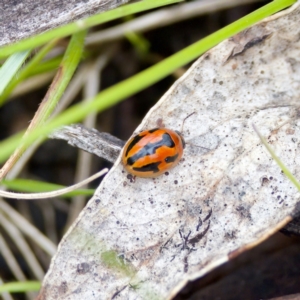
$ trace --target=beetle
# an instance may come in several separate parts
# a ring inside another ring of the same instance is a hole
[[[126,171],[133,175],[140,177],[154,177],[158,176],[177,165],[181,158],[186,144],[181,132],[165,128],[155,128],[153,129],[144,131],[131,138],[126,144],[123,150],[122,157],[122,161]]]

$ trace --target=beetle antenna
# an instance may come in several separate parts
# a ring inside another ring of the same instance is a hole
[[[184,124],[186,120],[187,119],[194,114],[196,113],[194,112],[190,114],[186,117],[184,119],[182,123],[181,131],[180,131],[182,134],[183,130]]]

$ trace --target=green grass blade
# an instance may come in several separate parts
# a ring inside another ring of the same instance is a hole
[[[54,80],[45,98],[46,105],[44,110],[39,118],[40,122],[44,122],[50,116],[57,105],[66,88],[72,77],[81,59],[83,51],[84,45],[84,41],[86,34],[86,29],[80,32],[73,35],[71,39],[66,52],[61,62],[57,75]],[[49,105],[46,103],[49,102]]]
[[[1,96],[4,90],[12,79],[16,74],[28,56],[30,52],[30,51],[26,50],[28,51],[19,52],[11,55],[5,62],[0,69],[0,94]]]
[[[56,184],[52,184],[47,182],[31,180],[23,179],[15,179],[13,180],[4,180],[0,182],[0,184],[6,187],[10,190],[17,192],[38,193],[58,190],[64,188],[66,187],[61,185]],[[59,197],[68,198],[73,197],[79,195],[83,195],[90,196],[94,194],[94,189],[76,189],[78,190],[67,193]]]
[[[22,51],[27,49],[31,49],[44,44],[54,39],[62,38],[91,27],[97,25],[120,18],[126,16],[148,10],[182,1],[183,0],[147,0],[135,3],[122,6],[113,10],[101,13],[86,19],[80,20],[70,24],[60,27],[30,38],[21,41],[14,44],[5,46],[0,49],[0,58],[6,57],[17,51]]]
[[[84,45],[84,41],[86,34],[86,30],[85,30],[73,35],[70,41],[58,71],[48,91],[33,118],[27,130],[21,143],[16,148],[13,154],[0,171],[1,179],[5,176],[12,167],[21,156],[29,145],[35,140],[42,137],[38,135],[28,143],[27,137],[31,136],[31,132],[36,132],[40,130],[46,122],[54,110],[73,75],[80,61]]]
[[[140,55],[144,55],[148,53],[150,48],[150,44],[146,38],[144,38],[142,34],[138,34],[134,32],[130,31],[129,31],[125,33],[125,35],[126,37],[137,50]]]
[[[25,281],[23,282],[15,282],[5,283],[1,285],[0,286],[0,293],[6,292],[13,293],[17,293],[31,291],[37,291],[40,289],[41,285],[42,284],[38,281]]]
[[[28,75],[28,77],[51,71],[57,70],[62,60],[63,56],[61,55],[56,57],[41,63],[33,69],[32,69]]]
[[[62,60],[58,71],[56,76],[53,81],[33,121],[31,121],[35,123],[34,126],[41,126],[50,116],[57,105],[60,99],[72,77],[80,61],[83,50],[84,45],[84,41],[86,34],[86,30],[80,32],[73,35],[71,39],[66,52]]]
[[[253,127],[259,137],[261,141],[268,151],[277,164],[285,174],[290,181],[296,186],[296,187],[300,192],[300,184],[299,182],[284,164],[275,153],[264,138],[260,133],[254,124],[253,123]]]
[[[171,56],[170,57],[130,78],[119,83],[99,93],[92,101],[78,104],[73,106],[57,117],[50,122],[44,127],[31,133],[26,139],[26,143],[30,143],[40,136],[50,133],[51,131],[60,126],[80,121],[89,113],[95,111],[102,111],[128,97],[138,92],[165,77],[173,72],[178,68],[193,60],[205,52],[225,39],[243,30],[264,18],[285,8],[295,2],[294,0],[288,0],[284,1],[279,1],[270,3],[254,12],[227,26],[213,34]],[[4,161],[17,146],[19,142],[18,134],[0,143],[0,162]]]
[[[56,44],[58,40],[53,40],[42,48],[23,68],[18,74],[18,76],[14,76],[7,85],[2,94],[0,92],[0,106],[1,106],[16,86],[21,82],[27,77],[28,77],[31,72],[35,69],[44,57]]]

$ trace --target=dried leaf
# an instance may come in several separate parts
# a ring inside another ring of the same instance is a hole
[[[156,121],[162,119],[167,128],[180,130],[183,119],[191,113],[196,113],[186,120],[183,134],[188,144],[181,162],[167,174],[154,179],[138,178],[134,180],[127,175],[119,159],[73,226],[62,241],[43,284],[39,299],[169,299],[179,291],[187,281],[202,276],[214,268],[264,240],[288,222],[299,204],[299,192],[284,175],[261,143],[252,126],[253,123],[293,174],[299,174],[300,140],[299,102],[300,96],[300,68],[299,51],[300,45],[299,2],[291,9],[276,15],[261,23],[222,43],[201,57],[181,79],[177,81],[148,114],[137,131],[156,127]]]

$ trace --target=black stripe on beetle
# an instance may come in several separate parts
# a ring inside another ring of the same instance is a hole
[[[156,150],[161,147],[164,146],[166,146],[170,148],[174,148],[175,146],[175,144],[171,137],[168,133],[164,133],[161,140],[155,143],[149,143],[142,148],[138,153],[127,159],[127,164],[129,165],[133,165],[137,160],[146,156],[155,154]],[[127,153],[129,151],[126,151],[126,155]],[[128,146],[131,146],[132,142],[131,144]]]
[[[178,157],[178,154],[177,154],[173,156],[169,156],[165,158],[165,162],[167,163],[171,163],[176,161]]]
[[[136,135],[128,146],[125,154],[127,156],[130,151],[134,146],[136,144],[145,136]]]
[[[127,156],[130,151],[135,145],[136,144],[146,135],[138,135],[140,134],[136,135],[128,146],[126,151],[125,156]],[[158,130],[160,128],[154,128],[154,129],[147,131],[150,133],[152,133]]]
[[[151,172],[156,173],[160,171],[160,169],[158,167],[161,162],[154,162],[156,163],[151,163],[143,166],[141,167],[133,167],[133,170],[141,172]]]
[[[153,133],[158,130],[159,130],[159,128],[156,128],[152,129],[147,132],[152,133]]]

